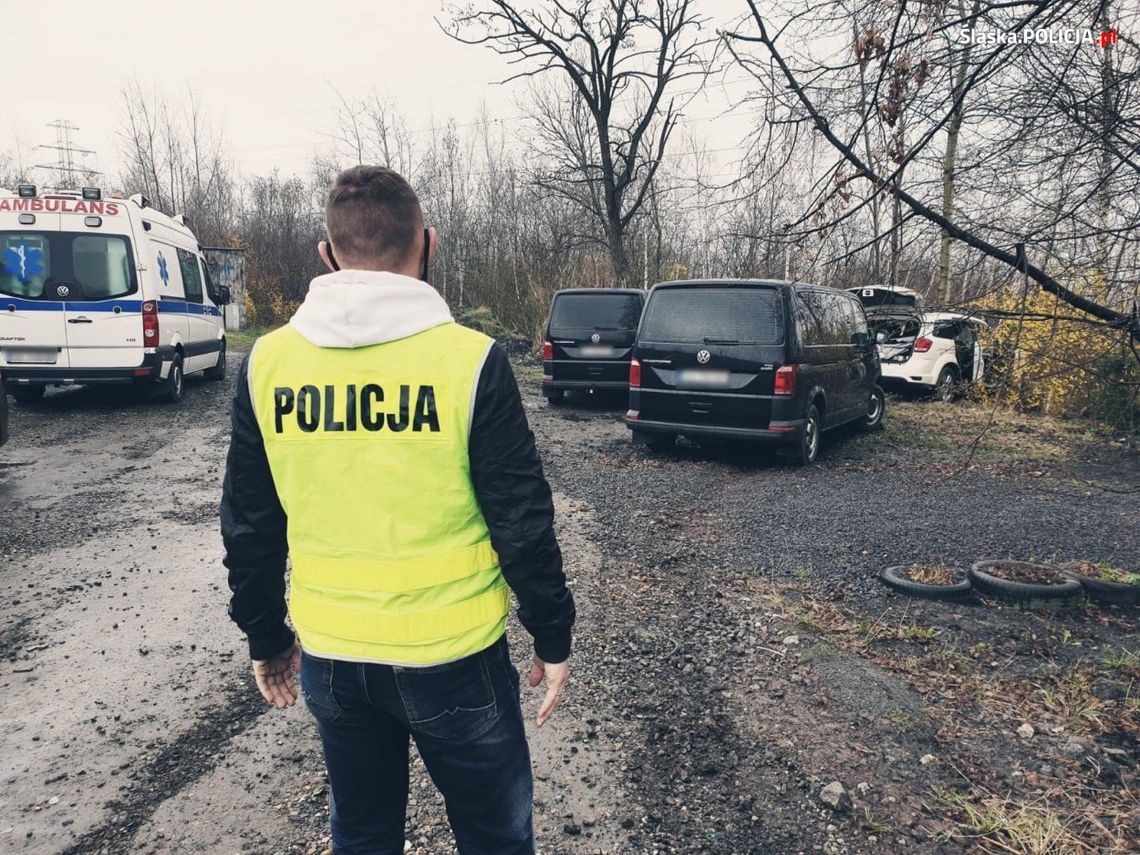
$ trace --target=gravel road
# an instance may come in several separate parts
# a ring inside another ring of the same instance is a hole
[[[532,734],[540,851],[550,853],[714,852],[757,853],[958,852],[964,845],[946,840],[947,820],[930,806],[929,792],[961,782],[949,763],[919,761],[952,751],[923,687],[829,635],[836,625],[803,619],[805,601],[892,625],[933,626],[948,639],[1022,631],[1032,618],[973,606],[916,605],[887,593],[873,579],[884,562],[925,559],[968,561],[986,555],[1080,558],[1134,564],[1139,553],[1136,505],[1122,492],[1137,487],[1136,460],[1120,450],[1065,459],[1043,474],[1034,460],[962,467],[940,455],[914,455],[892,427],[877,437],[838,436],[815,468],[797,470],[763,453],[682,447],[661,456],[634,449],[620,420],[622,402],[585,400],[550,408],[527,381],[525,399],[553,487],[569,576],[580,604],[572,689],[553,724]],[[12,442],[0,450],[0,766],[0,847],[26,853],[321,853],[327,848],[327,793],[313,727],[302,707],[280,713],[263,707],[248,677],[242,640],[228,620],[217,516],[232,384],[190,379],[183,404],[171,407],[104,390],[55,390],[38,406],[12,405]],[[440,801],[417,768],[408,829],[410,852],[452,851]],[[956,758],[1003,772],[1032,766],[1015,737],[1000,728],[983,740],[955,742]],[[1095,649],[1136,649],[1135,626],[1080,617],[1074,625]],[[1138,760],[1133,734],[1122,742],[1125,783]],[[845,790],[836,809],[821,801],[821,789],[838,780]],[[524,668],[529,646],[515,625],[513,656]],[[537,712],[538,694],[524,698],[526,710]]]

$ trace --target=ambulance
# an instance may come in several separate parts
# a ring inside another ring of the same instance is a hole
[[[200,372],[214,381],[224,378],[226,362],[225,326],[221,307],[230,302],[228,288],[213,285],[199,245],[183,216],[169,216],[152,208],[144,195],[105,198],[100,189],[39,191],[35,185],[21,183],[14,192],[0,189],[0,373],[10,395],[23,404],[39,401],[48,385],[99,384],[134,384],[169,402],[182,399],[186,375]]]

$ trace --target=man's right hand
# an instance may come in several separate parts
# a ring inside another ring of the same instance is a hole
[[[271,659],[252,661],[252,668],[257,686],[265,701],[279,709],[293,706],[297,700],[298,692],[295,675],[301,665],[301,649],[295,642],[291,647]]]
[[[552,717],[560,701],[561,697],[569,678],[570,668],[568,660],[557,664],[546,664],[536,654],[533,659],[533,665],[529,680],[530,688],[537,688],[545,675],[547,686],[547,691],[537,717],[537,724],[540,728]]]

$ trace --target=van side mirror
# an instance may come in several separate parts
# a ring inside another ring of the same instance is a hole
[[[222,306],[229,305],[231,301],[230,287],[218,285],[214,289],[213,299],[216,305]]]

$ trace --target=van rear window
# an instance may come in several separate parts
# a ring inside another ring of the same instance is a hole
[[[136,290],[135,276],[128,242],[124,237],[83,233],[54,232],[0,231],[0,294],[28,299],[62,300],[58,286],[66,286],[66,300],[100,300],[124,296]]]
[[[664,288],[655,292],[648,303],[640,337],[647,341],[695,344],[711,341],[742,344],[779,344],[783,342],[785,325],[783,305],[779,292],[771,288],[738,287]]]
[[[635,330],[639,324],[641,309],[641,297],[637,291],[627,295],[607,293],[591,294],[564,294],[556,297],[552,308],[551,325],[552,330],[588,329]]]

